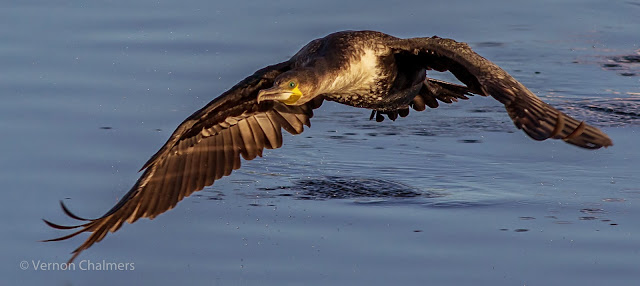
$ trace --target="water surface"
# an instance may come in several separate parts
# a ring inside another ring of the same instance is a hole
[[[267,5],[245,1],[204,1],[68,2],[30,1],[0,4],[0,99],[0,131],[3,135],[0,168],[5,197],[0,204],[2,264],[0,268],[1,285],[112,285],[125,281],[138,284],[285,285],[633,285],[639,280],[640,240],[639,128],[640,64],[637,32],[639,1],[487,1],[482,3],[421,1],[398,4],[365,1],[273,2]],[[317,111],[310,129],[298,136],[286,136],[284,148],[266,151],[264,158],[242,163],[244,168],[180,203],[177,208],[152,221],[144,220],[124,227],[83,253],[77,261],[133,263],[133,271],[33,270],[33,263],[63,263],[86,236],[56,244],[37,241],[62,235],[42,224],[41,218],[68,223],[56,202],[63,200],[81,216],[98,217],[111,207],[137,179],[137,171],[183,119],[256,69],[288,58],[311,39],[344,29],[373,29],[404,37],[440,35],[469,43],[475,50],[505,69],[545,100],[568,113],[601,127],[614,139],[614,147],[596,151],[581,150],[560,142],[533,142],[514,127],[500,105],[490,98],[479,98],[381,123],[368,121],[369,112],[329,103]],[[22,261],[29,263],[26,270],[19,269]]]

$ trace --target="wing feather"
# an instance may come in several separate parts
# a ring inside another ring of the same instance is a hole
[[[254,141],[254,136],[249,125],[248,120],[243,120],[237,123],[237,129],[243,140],[245,153],[242,153],[245,160],[251,160],[257,157],[257,149],[258,149],[255,139]]]
[[[266,139],[264,143],[265,143],[265,147],[269,149],[273,149],[276,148],[276,134],[275,136],[276,131],[273,127],[271,123],[266,114],[262,113],[255,116],[255,118],[260,128],[264,134]]]
[[[148,213],[149,217],[153,217],[157,212],[157,208],[160,203],[161,198],[164,194],[163,193],[163,187],[161,183],[161,179],[166,175],[167,168],[163,168],[167,161],[163,161],[158,165],[153,168],[159,170],[159,173],[153,172],[154,176],[149,178],[149,182],[146,184],[144,189],[149,189],[156,190],[157,195],[149,197],[147,201],[144,205],[149,209]],[[129,219],[135,220],[139,219],[137,214],[129,213],[128,208],[131,208],[132,205],[127,205],[123,211],[129,214]]]
[[[234,152],[239,153],[243,158],[246,157],[247,151],[244,147],[244,143],[242,140],[242,136],[240,133],[240,129],[237,125],[230,129],[231,133],[231,138],[233,142],[233,148]],[[233,166],[233,170],[240,169],[240,156],[234,156]]]
[[[260,125],[255,117],[249,117],[247,120],[251,128],[252,133],[254,138],[256,142],[256,151],[258,152],[258,156],[262,157],[262,151],[265,147],[265,135]]]
[[[292,134],[297,134],[296,130],[278,111],[274,110],[274,111],[267,113],[267,114],[273,122],[277,122],[280,126],[288,132]]]
[[[223,138],[220,136],[214,136],[216,144],[215,142],[216,162],[216,166],[223,166],[225,161],[225,155],[223,146],[224,142]],[[216,172],[215,178],[218,179],[222,178],[224,175],[224,170],[221,168],[215,168],[216,170],[215,174]]]
[[[235,161],[234,157],[237,156],[237,153],[234,154],[232,146],[232,138],[229,136],[231,135],[228,129],[226,129],[222,131],[220,135],[223,136],[223,143],[222,147],[224,151],[226,160],[224,166],[224,176],[226,176],[230,175],[233,169],[234,159]]]
[[[243,144],[239,129],[238,127],[234,127],[229,129],[231,138],[232,138],[232,149],[234,153],[234,154],[241,153],[245,153],[242,146]],[[241,167],[241,163],[240,156],[234,155],[233,170],[239,169]],[[281,132],[278,133],[281,134]]]
[[[274,109],[288,124],[295,133],[292,132],[292,134],[298,134],[302,132],[304,124],[298,118],[295,114],[289,113],[281,107],[277,106]],[[290,132],[292,131],[287,130]]]
[[[215,180],[215,167],[217,162],[216,159],[217,152],[215,150],[215,145],[211,144],[212,138],[208,137],[203,140],[202,145],[206,148],[205,153],[207,158],[206,161],[206,165],[203,167],[206,169],[205,176],[206,180],[204,183],[205,186],[209,186],[213,184]]]

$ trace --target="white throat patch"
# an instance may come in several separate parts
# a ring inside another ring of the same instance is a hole
[[[336,91],[340,91],[340,93],[358,93],[367,92],[375,80],[378,75],[378,58],[376,55],[374,50],[369,49],[365,49],[362,54],[359,60],[352,60],[346,71],[341,71],[335,79],[327,86],[322,89],[327,93],[332,93]],[[362,90],[363,86],[367,90]]]

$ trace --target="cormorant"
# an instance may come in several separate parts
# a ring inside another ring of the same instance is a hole
[[[49,226],[59,229],[79,229],[71,234],[46,241],[64,240],[85,232],[90,232],[88,239],[72,252],[71,262],[84,250],[103,239],[107,233],[117,231],[125,221],[131,223],[143,217],[152,219],[175,206],[179,201],[240,167],[240,155],[247,161],[261,156],[264,148],[272,149],[282,146],[282,129],[292,134],[301,134],[304,125],[309,126],[314,109],[319,107],[324,100],[334,101],[348,105],[372,110],[371,118],[382,121],[384,115],[393,120],[407,115],[410,107],[420,112],[427,107],[436,108],[439,101],[450,103],[474,94],[493,97],[504,105],[515,126],[535,140],[560,139],[580,147],[594,149],[613,145],[611,139],[598,129],[565,114],[545,103],[501,68],[476,53],[465,43],[437,37],[401,39],[376,31],[342,31],[312,41],[287,61],[266,67],[254,73],[194,113],[181,123],[163,146],[142,167],[142,175],[127,194],[107,213],[96,219],[86,219],[73,214],[60,202],[63,210],[69,217],[85,222],[74,226],[64,226],[45,221]],[[449,71],[466,86],[449,83],[425,77],[428,70]]]

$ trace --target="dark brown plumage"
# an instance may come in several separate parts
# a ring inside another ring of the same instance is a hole
[[[46,241],[64,240],[85,232],[90,232],[88,239],[73,252],[72,261],[84,250],[103,239],[107,233],[117,231],[125,221],[131,223],[143,217],[153,218],[175,206],[179,201],[239,168],[241,164],[240,155],[247,161],[261,155],[264,148],[273,149],[282,146],[282,129],[292,134],[302,133],[304,125],[309,126],[314,109],[319,107],[325,99],[359,107],[372,109],[371,119],[382,121],[385,115],[391,119],[407,116],[410,107],[420,112],[427,107],[436,108],[439,101],[450,103],[474,94],[493,97],[502,103],[516,126],[535,140],[560,139],[579,147],[595,149],[612,145],[611,140],[598,129],[572,118],[543,102],[525,87],[496,65],[475,53],[464,43],[436,37],[426,38],[400,39],[374,31],[348,31],[335,33],[309,43],[288,61],[261,69],[236,85],[182,122],[161,149],[144,164],[141,176],[128,193],[106,214],[96,219],[86,219],[75,215],[62,204],[63,211],[69,216],[85,223],[74,226],[64,226],[45,221],[49,226],[60,229],[79,229],[71,234]],[[453,84],[425,77],[428,70],[451,71],[465,86]]]

